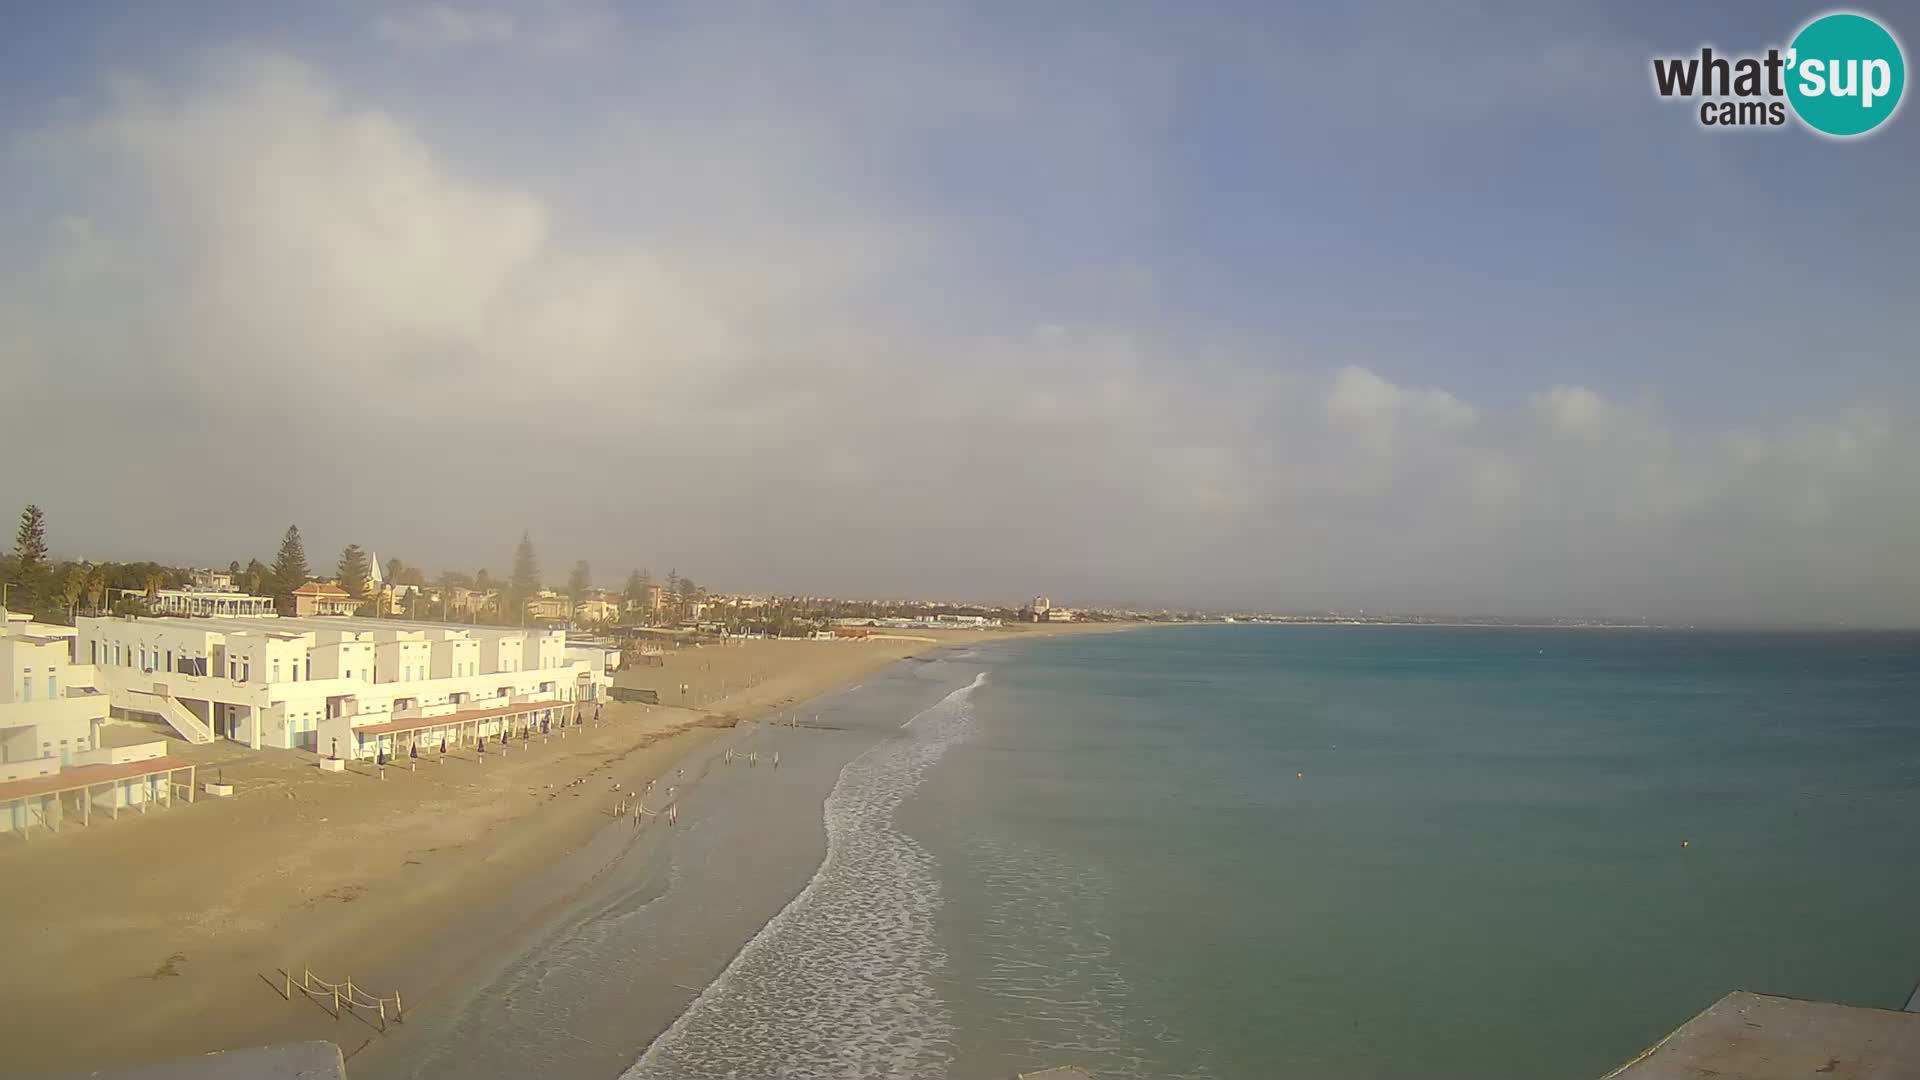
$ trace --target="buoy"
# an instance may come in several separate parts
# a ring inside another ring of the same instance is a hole
[[[1296,778],[1304,778],[1304,772],[1296,772]]]
[[[1690,840],[1683,840],[1681,844],[1682,848],[1687,848],[1690,844]]]

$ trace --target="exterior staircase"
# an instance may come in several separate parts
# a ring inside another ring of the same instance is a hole
[[[116,708],[155,715],[167,723],[185,741],[192,744],[206,744],[214,741],[215,735],[208,726],[176,699],[166,692],[114,687],[110,691],[110,704]]]

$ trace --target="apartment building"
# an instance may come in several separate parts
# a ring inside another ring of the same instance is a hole
[[[344,615],[263,619],[81,618],[75,643],[76,656],[93,663],[114,708],[160,716],[193,742],[227,737],[255,748],[301,749],[344,756],[368,756],[380,744],[361,729],[379,728],[375,735],[390,734],[414,721],[458,724],[463,714],[495,713],[508,706],[559,710],[602,698],[612,679],[585,656],[568,657],[565,631],[541,628],[465,627]]]
[[[70,817],[86,822],[95,810],[114,815],[120,808],[170,803],[177,791],[191,794],[192,765],[166,756],[164,740],[117,746],[104,745],[101,733],[109,714],[109,698],[95,687],[97,670],[91,665],[74,663],[75,628],[38,623],[0,608],[0,833],[26,833],[36,826],[55,831]]]

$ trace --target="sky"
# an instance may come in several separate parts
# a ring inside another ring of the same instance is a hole
[[[1586,615],[1674,620],[1920,625],[1919,119],[1910,105],[1872,137],[1837,142],[1798,128],[1713,133],[1651,89],[1651,57],[1783,45],[1819,8],[1787,4],[1235,4],[227,3],[40,5],[11,16],[0,69],[0,506],[41,505],[57,555],[206,564],[271,558],[286,524],[298,523],[319,569],[350,541],[425,568],[503,573],[524,530],[556,583],[579,558],[608,586],[638,566],[737,591],[1178,606]],[[1887,7],[1894,32],[1920,36],[1920,11]]]

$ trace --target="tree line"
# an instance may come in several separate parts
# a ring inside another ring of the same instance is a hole
[[[0,558],[1,605],[43,621],[71,623],[78,614],[149,615],[148,601],[162,590],[186,588],[193,571],[152,562],[98,562],[54,559],[50,554],[46,513],[36,505],[28,505],[20,515],[12,552]],[[524,533],[512,555],[508,578],[499,582],[484,567],[471,575],[455,570],[444,571],[430,583],[440,591],[440,604],[431,603],[422,595],[430,585],[424,570],[393,557],[381,568],[386,583],[414,587],[406,614],[412,617],[439,616],[473,622],[515,624],[523,621],[527,603],[543,591],[540,558],[529,533]],[[271,565],[254,558],[230,561],[226,569],[236,591],[273,598],[280,614],[293,614],[295,591],[316,579],[298,525],[288,525]],[[662,588],[662,610],[650,611],[647,602],[654,579],[647,569],[634,569],[617,597],[621,621],[676,622],[687,620],[708,594],[690,578],[671,570]],[[340,552],[333,581],[357,603],[361,614],[384,615],[370,555],[357,544],[349,544]],[[566,598],[568,617],[594,592],[590,565],[582,559],[571,566],[564,588],[551,590]],[[493,596],[493,601],[455,611],[449,599],[457,588]]]

